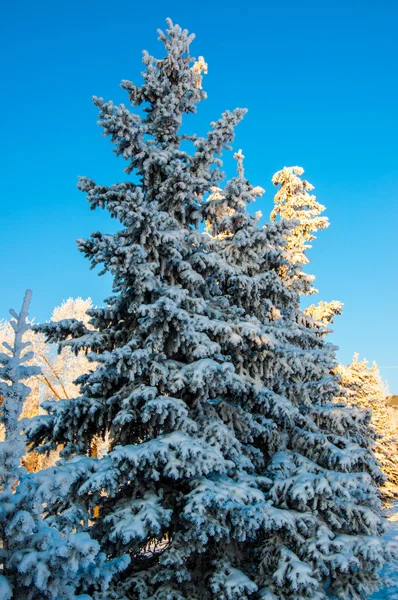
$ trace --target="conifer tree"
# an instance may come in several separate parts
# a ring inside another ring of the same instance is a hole
[[[51,498],[51,477],[43,473],[39,480],[27,473],[20,463],[25,453],[25,438],[22,430],[23,422],[20,418],[24,403],[30,391],[24,381],[39,373],[39,367],[26,365],[33,359],[31,351],[23,352],[31,344],[23,339],[31,327],[27,321],[31,292],[27,290],[20,314],[11,310],[14,339],[12,344],[3,343],[8,353],[0,353],[0,394],[3,398],[1,409],[1,420],[5,430],[5,440],[0,443],[0,538],[1,542],[0,561],[0,597],[4,600],[72,600],[77,599],[77,591],[106,588],[113,572],[122,566],[122,562],[106,563],[104,554],[99,554],[99,544],[86,533],[71,534],[64,536],[56,529],[43,521],[41,514],[44,510],[41,499],[48,503]],[[92,596],[85,594],[79,598],[89,600]]]
[[[386,477],[386,481],[381,490],[385,500],[398,497],[398,424],[396,414],[393,409],[386,404],[387,388],[380,375],[378,367],[374,361],[371,367],[366,359],[360,360],[358,353],[355,353],[350,364],[346,366],[339,363],[336,372],[340,375],[345,399],[349,402],[369,410],[371,414],[371,423],[377,434],[374,447],[376,456]]]
[[[291,229],[287,238],[286,248],[289,262],[299,267],[297,273],[293,272],[293,279],[287,282],[301,294],[312,294],[318,291],[313,285],[315,277],[304,273],[300,267],[310,262],[305,252],[312,247],[309,243],[314,240],[316,231],[327,228],[329,224],[328,218],[320,215],[325,211],[325,207],[318,202],[315,195],[309,193],[314,189],[313,185],[300,177],[304,172],[303,167],[285,167],[273,176],[272,181],[275,186],[280,186],[274,198],[274,207],[270,216],[271,221],[278,219],[295,219],[295,226]],[[287,280],[287,275],[282,272],[282,276]]]
[[[377,584],[377,570],[389,555],[378,538],[383,528],[373,481],[380,477],[356,410],[330,404],[339,384],[330,373],[335,361],[333,349],[312,329],[299,309],[299,296],[279,275],[283,265],[289,277],[300,268],[289,263],[284,247],[291,225],[285,221],[258,228],[257,217],[250,216],[245,205],[263,192],[245,180],[241,153],[237,153],[239,173],[220,194],[215,193],[222,179],[220,154],[233,141],[234,129],[245,111],[225,112],[205,138],[181,133],[183,114],[196,112],[196,104],[206,96],[201,86],[203,59],[197,63],[188,54],[193,37],[168,21],[168,33],[159,32],[167,54],[161,61],[144,53],[144,82],[141,88],[125,80],[121,86],[128,91],[135,112],[95,97],[104,130],[127,161],[126,172],[135,175],[131,181],[105,187],[83,177],[78,185],[87,195],[91,208],[103,207],[123,225],[115,235],[96,233],[78,245],[94,266],[99,264],[113,276],[113,293],[104,307],[89,310],[91,330],[73,318],[41,326],[50,340],[78,351],[86,348],[97,369],[80,378],[81,395],[73,400],[46,403],[47,415],[36,418],[27,429],[30,440],[43,452],[63,443],[65,462],[54,470],[54,495],[58,486],[58,502],[50,507],[50,518],[64,529],[89,530],[110,557],[130,554],[130,567],[115,587],[113,597],[144,600],[327,599],[328,589],[341,599],[362,600]],[[93,436],[110,434],[111,448],[104,458],[90,457]],[[188,153],[186,141],[193,142],[193,151]],[[207,234],[199,226],[207,222]]]
[[[285,167],[274,175],[272,180],[275,186],[280,186],[274,198],[275,206],[270,215],[271,222],[278,219],[296,220],[286,239],[287,260],[292,265],[297,267],[288,278],[286,267],[282,267],[280,273],[286,284],[294,288],[299,294],[308,295],[319,292],[314,286],[315,276],[304,273],[302,267],[310,262],[305,252],[312,247],[309,243],[316,239],[315,232],[329,227],[329,219],[322,215],[326,208],[318,202],[315,195],[309,193],[315,188],[306,180],[300,179],[305,170],[301,167]],[[304,311],[306,315],[313,319],[315,327],[323,329],[323,336],[329,332],[324,326],[333,322],[334,317],[341,314],[343,304],[338,301],[325,302],[321,301],[317,306],[313,304]]]
[[[33,358],[28,365],[39,367],[40,371],[39,375],[35,375],[27,381],[35,398],[29,398],[24,408],[23,417],[29,417],[38,414],[38,399],[53,398],[59,399],[72,397],[78,393],[78,388],[72,383],[79,375],[85,373],[89,368],[89,364],[84,353],[80,353],[76,356],[68,349],[58,354],[52,344],[46,344],[44,334],[34,333],[34,326],[32,321],[32,329],[26,332],[25,339],[30,342]],[[69,298],[60,305],[55,307],[50,317],[50,321],[57,321],[68,318],[74,318],[83,322],[89,327],[87,312],[93,306],[90,298],[84,299],[79,298]],[[0,345],[5,341],[9,344],[15,334],[9,321],[3,319],[0,323]]]

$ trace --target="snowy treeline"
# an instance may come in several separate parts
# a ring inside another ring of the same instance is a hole
[[[237,174],[225,184],[221,155],[232,148],[235,127],[245,115],[243,108],[224,112],[205,137],[185,133],[183,115],[196,112],[197,104],[206,98],[201,79],[208,68],[202,57],[197,62],[188,54],[193,37],[169,20],[167,33],[158,32],[166,54],[160,61],[144,52],[143,85],[122,81],[133,108],[94,97],[104,134],[109,136],[117,155],[125,158],[128,181],[107,186],[82,176],[78,182],[92,209],[104,209],[121,224],[116,234],[95,233],[77,244],[94,268],[98,265],[113,277],[113,291],[103,307],[90,307],[82,318],[63,317],[35,327],[37,333],[69,355],[87,356],[86,370],[76,380],[73,396],[51,397],[41,404],[44,413],[26,421],[18,420],[28,389],[20,380],[35,374],[23,364],[34,357],[21,355],[21,338],[28,330],[27,301],[12,325],[16,342],[2,356],[4,442],[0,446],[1,489],[2,583],[7,598],[150,600],[318,600],[334,597],[344,600],[362,600],[378,587],[378,572],[397,551],[380,539],[384,529],[378,486],[385,480],[372,450],[374,439],[369,412],[343,401],[334,346],[327,342],[328,325],[342,309],[338,301],[300,309],[300,295],[314,293],[313,277],[303,272],[309,240],[328,224],[299,167],[285,168],[273,177],[279,187],[270,223],[259,227],[260,214],[247,209],[264,192],[245,177],[242,151],[236,152]],[[44,455],[60,450],[61,459],[56,465],[29,475],[19,465],[25,450],[23,434],[31,448]],[[98,440],[109,440],[108,452],[99,457]],[[9,437],[17,440],[10,450]]]

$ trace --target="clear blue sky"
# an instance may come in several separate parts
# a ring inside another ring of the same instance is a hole
[[[122,161],[116,159],[96,123],[96,110],[91,103],[93,93],[118,102],[128,100],[118,86],[122,78],[139,81],[142,48],[159,55],[156,31],[168,16],[198,35],[192,47],[193,55],[204,55],[210,67],[204,84],[210,98],[200,106],[199,115],[188,123],[200,133],[207,131],[207,124],[227,108],[246,106],[250,111],[238,130],[236,148],[244,149],[246,172],[253,183],[268,190],[257,208],[268,216],[273,204],[272,174],[284,166],[303,165],[320,201],[326,205],[331,227],[320,234],[311,253],[311,272],[317,276],[319,299],[344,301],[344,315],[338,319],[332,341],[340,346],[338,357],[347,363],[355,350],[384,367],[398,366],[397,268],[398,180],[397,144],[398,134],[397,108],[398,102],[396,25],[398,10],[395,0],[378,2],[342,0],[332,2],[308,1],[202,1],[198,2],[113,0],[3,1],[0,17],[2,123],[1,128],[1,193],[0,232],[3,250],[0,303],[0,318],[6,317],[9,306],[19,307],[25,287],[33,288],[32,314],[40,321],[49,318],[52,308],[70,296],[91,296],[98,305],[109,292],[109,279],[97,277],[76,249],[75,238],[88,236],[94,229],[114,230],[104,214],[90,212],[84,197],[76,188],[77,175],[86,175],[108,184],[125,178]],[[398,369],[382,369],[392,392],[398,393]]]

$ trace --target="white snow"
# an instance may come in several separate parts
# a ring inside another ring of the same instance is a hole
[[[398,600],[398,566],[393,563],[388,565],[383,569],[382,574],[385,585],[380,590],[369,597],[369,600]],[[383,537],[386,542],[394,541],[398,541],[398,502],[395,502],[393,508],[389,511],[388,518],[388,524],[389,526],[387,531]]]

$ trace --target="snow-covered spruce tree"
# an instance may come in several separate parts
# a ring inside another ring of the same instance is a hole
[[[113,275],[114,290],[105,307],[90,310],[92,331],[74,319],[42,326],[49,339],[77,350],[88,349],[90,359],[98,363],[95,371],[81,378],[81,395],[73,400],[46,403],[48,414],[35,419],[27,430],[30,440],[44,452],[63,443],[65,463],[54,470],[54,495],[59,488],[58,504],[51,507],[52,517],[63,529],[88,527],[110,557],[128,553],[132,557],[130,567],[115,587],[114,597],[144,600],[325,599],[327,586],[342,599],[361,600],[377,581],[376,570],[387,554],[376,537],[382,530],[372,479],[379,475],[354,412],[327,404],[337,387],[329,372],[335,357],[322,338],[301,323],[296,292],[285,285],[278,273],[283,264],[290,268],[282,248],[290,224],[274,223],[261,230],[246,211],[245,203],[261,192],[240,176],[229,183],[224,200],[205,200],[221,180],[219,154],[233,141],[233,130],[244,111],[226,112],[205,138],[181,134],[182,115],[194,112],[197,102],[205,97],[199,77],[205,61],[195,67],[188,53],[192,37],[170,22],[167,34],[159,33],[168,53],[161,61],[144,54],[144,84],[140,87],[123,81],[134,107],[145,106],[143,113],[97,99],[104,130],[128,162],[127,171],[135,176],[132,181],[105,187],[83,177],[79,183],[93,208],[103,207],[123,225],[115,235],[96,233],[78,245],[94,265],[100,264]],[[90,457],[93,436],[110,432],[111,451],[101,459]],[[344,436],[350,426],[363,447]],[[202,232],[199,225],[207,221],[211,235]],[[194,143],[193,153],[187,152],[187,139]],[[94,507],[98,507],[98,517],[90,521]]]
[[[386,404],[387,388],[380,375],[378,367],[375,361],[370,367],[366,359],[360,360],[359,355],[355,352],[352,362],[347,366],[339,364],[336,371],[340,376],[345,398],[348,402],[369,410],[371,414],[371,424],[374,428],[378,436],[374,445],[374,452],[387,479],[381,490],[385,500],[398,497],[398,423],[397,416],[394,410]]]
[[[75,396],[78,392],[78,387],[73,384],[74,380],[89,369],[89,364],[83,351],[76,356],[68,349],[58,354],[56,346],[46,343],[44,335],[28,330],[24,338],[30,342],[33,357],[29,365],[40,367],[40,373],[26,381],[29,386],[35,394],[35,398],[24,407],[23,417],[31,417],[38,413],[37,398],[45,399],[50,398],[67,398]],[[90,297],[84,300],[80,297],[74,298],[70,297],[60,305],[55,307],[49,320],[56,321],[71,318],[84,322],[89,327],[87,311],[93,306]],[[5,341],[9,344],[13,338],[14,334],[10,321],[2,320],[0,324],[0,345]]]
[[[20,418],[24,403],[30,391],[23,381],[39,373],[39,367],[26,365],[32,358],[32,351],[23,352],[30,343],[22,340],[31,327],[27,321],[31,292],[27,290],[20,314],[11,311],[14,339],[12,344],[5,343],[5,349],[9,352],[0,354],[0,394],[3,399],[0,418],[5,430],[5,441],[0,442],[0,596],[2,600],[76,600],[88,600],[92,597],[87,594],[77,596],[77,592],[106,588],[113,572],[123,565],[106,563],[105,555],[99,553],[99,544],[86,533],[71,534],[64,536],[56,529],[44,522],[41,516],[43,507],[40,501],[43,497],[47,504],[52,496],[48,492],[52,482],[42,474],[39,482],[21,466],[21,460],[25,453],[25,438],[22,430],[23,422]]]
[[[261,535],[247,547],[243,544],[239,565],[251,565],[254,581],[263,583],[254,597],[269,598],[326,598],[323,585],[339,598],[364,598],[372,589],[379,564],[380,541],[374,537],[380,530],[379,506],[374,482],[381,482],[380,474],[369,449],[372,442],[368,427],[369,415],[333,400],[340,390],[336,377],[331,374],[336,362],[333,346],[325,343],[324,337],[299,309],[299,295],[276,276],[284,265],[287,279],[298,270],[289,263],[289,254],[283,251],[284,239],[292,226],[285,221],[259,229],[256,223],[261,214],[251,216],[245,206],[263,193],[261,188],[253,188],[244,177],[243,156],[240,151],[234,156],[238,161],[238,177],[231,181],[224,190],[214,189],[205,209],[207,229],[212,236],[215,248],[228,264],[237,268],[224,279],[223,293],[234,298],[246,315],[230,340],[230,360],[253,386],[251,393],[242,397],[233,419],[229,416],[234,409],[228,406],[229,419],[245,431],[241,440],[252,445],[250,458],[266,481],[256,482],[270,503],[265,521],[266,543]],[[219,503],[218,510],[228,512],[224,498]],[[230,501],[235,508],[239,501],[231,493]],[[249,518],[243,528],[246,534],[251,530]],[[252,452],[261,448],[261,453]]]
[[[44,442],[44,451],[64,444],[64,456],[90,454],[94,435],[110,433],[113,449],[104,459],[78,457],[54,473],[54,486],[60,481],[58,506],[49,507],[65,531],[88,522],[95,506],[100,514],[91,529],[109,555],[118,556],[128,550],[132,558],[130,576],[124,586],[132,598],[179,594],[189,598],[212,594],[208,575],[204,583],[201,556],[206,569],[215,570],[212,546],[199,541],[197,526],[190,521],[189,510],[192,490],[199,487],[203,478],[227,473],[234,465],[232,457],[239,458],[239,445],[232,432],[220,419],[208,420],[207,413],[217,413],[211,404],[217,397],[238,397],[246,384],[223,355],[217,338],[225,334],[224,312],[232,310],[220,296],[216,281],[210,275],[218,256],[206,252],[204,235],[196,229],[201,199],[220,179],[218,154],[232,141],[234,127],[244,114],[241,110],[225,113],[206,138],[189,137],[195,146],[192,156],[182,149],[187,139],[179,131],[183,114],[195,112],[196,103],[205,97],[200,85],[201,69],[193,66],[187,50],[193,37],[170,23],[169,37],[161,33],[168,55],[160,62],[144,54],[146,69],[142,88],[123,82],[134,105],[145,104],[146,118],[96,98],[103,126],[129,164],[126,170],[136,175],[136,181],[105,187],[83,178],[79,188],[87,193],[92,209],[100,205],[121,221],[123,229],[113,236],[94,233],[89,241],[80,241],[80,247],[94,265],[101,263],[114,276],[114,293],[105,308],[90,310],[94,332],[72,319],[42,326],[51,341],[72,336],[64,345],[92,350],[90,357],[100,364],[93,373],[81,378],[82,396],[76,399],[46,403],[50,415],[38,417],[28,429],[31,441]]]

